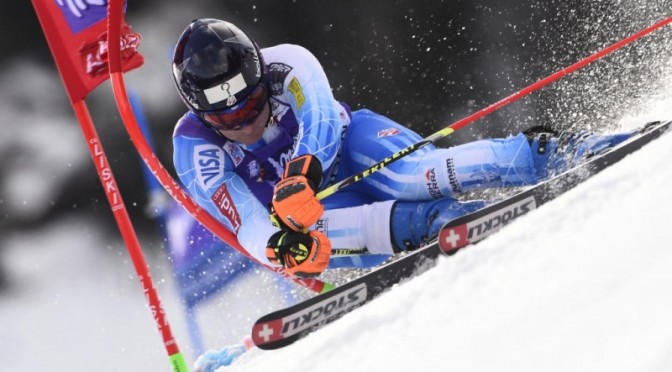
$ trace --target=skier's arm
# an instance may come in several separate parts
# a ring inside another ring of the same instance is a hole
[[[321,65],[314,55],[304,48],[292,45],[285,48],[291,48],[291,60],[293,68],[285,79],[284,84],[285,99],[287,99],[299,123],[298,143],[295,149],[294,158],[306,154],[313,154],[320,162],[325,172],[332,166],[338,152],[342,127],[349,119],[344,108],[334,97],[327,77]]]
[[[304,231],[316,222],[323,212],[322,205],[314,195],[322,187],[322,180],[331,173],[340,145],[342,130],[349,121],[349,117],[344,107],[334,99],[329,82],[322,67],[314,55],[302,47],[293,45],[283,45],[274,53],[280,53],[290,68],[284,78],[281,100],[289,105],[298,122],[299,127],[292,161],[285,168],[285,174],[275,187],[273,203],[276,215],[291,229],[297,231]],[[310,165],[310,176],[307,169],[303,172],[290,169],[291,165],[296,168],[299,159],[303,159],[306,166]]]
[[[276,184],[272,201],[274,218],[278,226],[282,226],[282,231],[275,234],[269,240],[267,250],[267,256],[271,262],[276,262],[284,266],[290,274],[307,277],[318,275],[328,267],[331,251],[331,243],[325,234],[319,231],[307,230],[318,221],[324,210],[322,204],[315,198],[315,191],[322,178],[322,169],[318,160],[312,155],[303,155],[290,161],[287,166],[280,181]]]
[[[244,182],[233,170],[232,162],[221,148],[198,137],[175,136],[173,140],[175,149],[174,162],[176,170],[181,181],[198,204],[220,221],[227,228],[236,234],[239,242],[246,251],[262,263],[269,264],[265,251],[268,239],[280,229],[273,226],[268,217],[268,210],[257,200]]]

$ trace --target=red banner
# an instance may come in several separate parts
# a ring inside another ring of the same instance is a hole
[[[58,69],[72,103],[82,100],[94,89],[108,78],[107,11],[108,0],[32,0],[32,1]],[[130,27],[122,20],[121,43],[122,71],[127,71],[142,65],[144,60],[137,49],[141,39],[139,34],[131,32]]]

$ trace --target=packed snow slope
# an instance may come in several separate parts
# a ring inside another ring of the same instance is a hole
[[[291,346],[267,353],[254,348],[227,370],[240,371],[551,371],[631,371],[666,372],[672,370],[672,269],[672,253],[669,192],[672,181],[672,132],[667,134],[546,205],[524,217],[484,241],[441,260],[435,268],[392,289],[374,301]],[[118,371],[171,371],[168,359],[122,243],[111,238],[84,217],[73,217],[27,235],[12,235],[5,238],[7,266],[14,285],[0,297],[0,353],[5,371],[44,371],[95,372]],[[209,349],[238,342],[256,319],[269,309],[269,281],[230,289],[228,296],[208,304],[199,316]],[[165,257],[151,254],[147,259],[176,337],[190,364],[196,359],[189,342],[181,307]],[[663,103],[664,112],[632,120],[632,124],[659,117],[672,117],[670,99]]]
[[[632,371],[663,372],[672,371],[672,254],[669,189],[672,182],[672,132],[657,140],[537,210],[520,219],[484,241],[441,260],[435,268],[396,287],[369,304],[291,346],[270,353],[254,349],[226,370],[241,371],[545,371]],[[0,353],[5,371],[66,371],[71,372],[168,371],[172,369],[122,241],[86,215],[75,214],[43,227],[2,236],[10,287],[0,295]],[[217,349],[240,341],[258,317],[278,306],[272,283],[259,270],[254,277],[207,304],[198,315],[207,348]],[[190,364],[197,356],[190,343],[181,306],[165,255],[155,252],[146,257],[176,338]],[[624,130],[655,119],[672,119],[672,95],[669,88],[652,98],[652,105],[636,108],[638,113],[618,124]]]
[[[631,371],[664,372],[672,370],[672,269],[672,255],[669,190],[672,179],[672,132],[666,135],[482,242],[441,260],[435,268],[396,287],[369,304],[291,346],[273,352],[250,351],[229,369],[236,371],[562,371]],[[6,236],[7,263],[15,288],[0,296],[0,353],[5,371],[170,371],[170,365],[122,243],[107,236],[86,218],[73,217],[27,235]],[[210,349],[238,342],[256,319],[269,309],[268,282],[231,290],[228,298],[208,304],[210,316],[199,316]],[[190,363],[194,360],[181,308],[165,257],[151,254],[148,261],[177,339]],[[663,101],[661,113],[634,119],[623,127],[655,118],[672,117],[670,100]]]
[[[550,203],[531,213],[490,238],[451,257],[442,258],[436,268],[393,289],[371,303],[289,347],[272,352],[252,352],[232,366],[235,371],[544,371],[672,371],[672,295],[672,255],[669,186],[672,181],[672,134],[668,134]]]

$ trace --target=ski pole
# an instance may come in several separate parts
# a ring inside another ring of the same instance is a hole
[[[323,199],[348,186],[388,166],[398,160],[429,144],[446,137],[458,130],[491,113],[575,71],[593,62],[654,31],[672,23],[672,17],[669,17],[597,52],[584,59],[554,73],[503,99],[438,131],[415,144],[401,150],[358,173],[340,181],[328,187],[317,193],[317,199]]]

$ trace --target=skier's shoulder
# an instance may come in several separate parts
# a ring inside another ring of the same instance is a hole
[[[281,44],[261,49],[261,52],[264,58],[265,63],[269,66],[269,71],[280,70],[283,65],[287,68],[295,69],[314,68],[321,68],[321,65],[313,53],[304,47],[296,44]]]
[[[204,125],[199,117],[191,111],[187,111],[183,116],[178,119],[173,132],[173,138],[181,137],[210,139],[211,138],[216,139],[217,137],[216,133],[212,130]]]
[[[282,44],[276,46],[262,49],[263,56],[268,69],[268,81],[274,95],[281,95],[284,91],[281,87],[289,87],[291,83],[295,85],[304,84],[312,81],[317,76],[324,75],[322,66],[316,57],[308,50],[301,46],[293,44]]]
[[[234,166],[231,159],[227,157],[240,156],[231,146],[226,146],[231,143],[218,135],[211,129],[205,126],[195,114],[188,112],[179,119],[174,131],[173,138],[174,155],[173,160],[176,169],[185,184],[189,185],[195,179],[197,184],[206,190],[214,186],[224,178],[224,173],[232,170]]]

